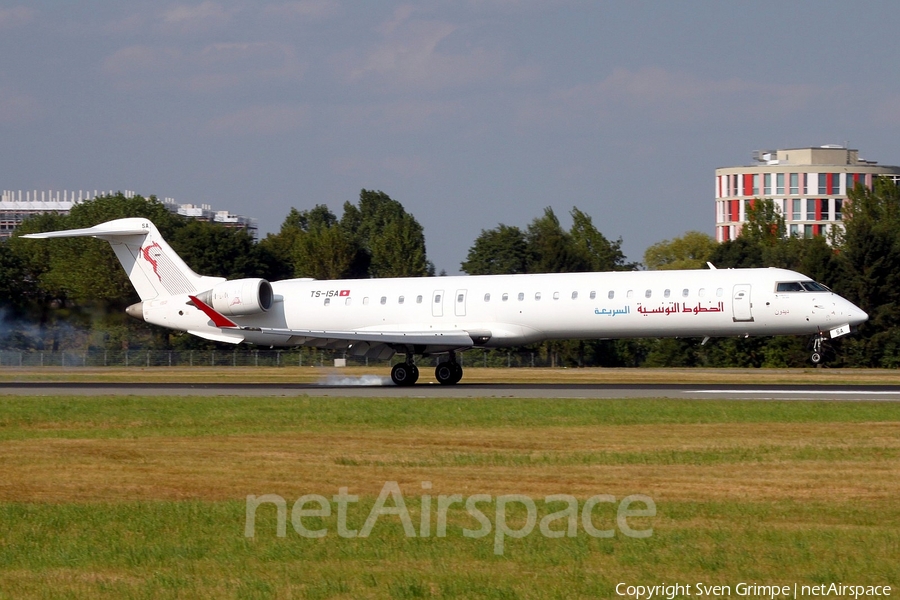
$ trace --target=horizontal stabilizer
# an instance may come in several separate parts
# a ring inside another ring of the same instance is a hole
[[[151,232],[147,229],[137,228],[133,227],[125,228],[106,228],[102,224],[90,228],[66,230],[60,231],[29,234],[20,236],[24,238],[35,239],[62,238],[71,237],[108,237],[146,235]]]

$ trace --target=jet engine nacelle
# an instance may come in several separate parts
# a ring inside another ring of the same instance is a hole
[[[220,313],[227,316],[239,316],[255,314],[267,311],[272,305],[274,297],[271,285],[268,281],[258,278],[248,278],[223,282],[207,291],[197,295],[197,298]]]

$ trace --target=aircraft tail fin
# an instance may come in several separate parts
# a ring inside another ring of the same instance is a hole
[[[216,277],[205,277],[197,274],[181,259],[162,237],[152,221],[141,218],[127,218],[106,222],[89,228],[31,234],[21,237],[30,238],[94,237],[108,241],[131,281],[142,301],[181,294],[194,294],[204,291],[225,279]]]

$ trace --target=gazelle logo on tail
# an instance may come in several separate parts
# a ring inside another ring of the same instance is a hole
[[[162,253],[162,249],[158,242],[154,242],[150,245],[142,248],[141,253],[144,259],[151,264],[154,272],[159,280],[162,281],[161,277],[158,270],[158,258]],[[157,251],[152,255],[151,252],[155,250]]]

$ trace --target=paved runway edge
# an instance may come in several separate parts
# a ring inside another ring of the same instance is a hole
[[[83,395],[88,396],[129,395],[252,396],[302,396],[459,398],[492,397],[561,399],[566,398],[593,398],[597,399],[655,397],[690,399],[819,400],[863,400],[900,401],[900,385],[822,385],[800,384],[791,385],[761,384],[526,384],[461,384],[454,386],[443,386],[436,384],[421,384],[410,387],[398,387],[384,381],[379,385],[364,384],[338,385],[326,381],[318,384],[252,383],[156,383],[12,382],[0,382],[0,395],[13,396]]]

